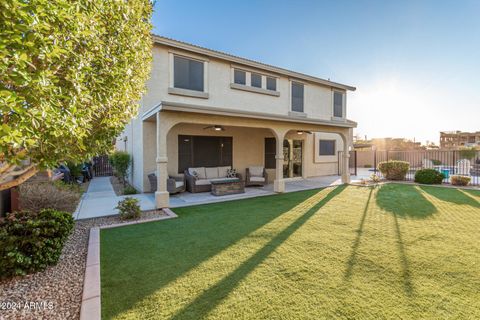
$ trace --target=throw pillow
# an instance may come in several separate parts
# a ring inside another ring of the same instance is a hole
[[[230,178],[236,178],[237,176],[237,174],[236,169],[228,169],[227,172],[227,177]]]
[[[194,170],[190,173],[192,173],[192,177],[193,176],[196,178],[200,177],[199,176],[198,172]]]

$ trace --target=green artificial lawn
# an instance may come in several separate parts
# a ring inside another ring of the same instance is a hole
[[[124,319],[306,319],[342,318],[347,319],[480,319],[480,192],[445,188],[389,184],[375,188],[344,186],[175,209],[180,218],[169,220],[101,230],[101,263],[102,317]]]

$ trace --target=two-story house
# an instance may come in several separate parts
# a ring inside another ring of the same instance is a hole
[[[249,166],[264,166],[276,192],[284,192],[286,179],[298,179],[316,176],[337,174],[340,169],[343,183],[349,183],[348,152],[352,142],[352,130],[357,124],[346,118],[346,107],[347,91],[354,91],[354,87],[334,82],[159,36],[153,36],[153,65],[146,93],[140,102],[139,115],[133,119],[117,142],[117,147],[126,150],[134,156],[130,179],[133,186],[143,192],[150,192],[147,175],[155,171],[157,179],[157,190],[155,194],[157,207],[168,207],[169,203],[166,181],[169,175],[181,175],[188,167],[229,165],[241,173]],[[339,154],[343,160],[339,162]]]

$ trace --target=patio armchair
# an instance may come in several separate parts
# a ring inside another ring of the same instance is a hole
[[[167,180],[167,191],[171,194],[179,193],[180,192],[184,192],[186,189],[186,180],[185,176],[170,176]]]
[[[246,168],[246,172],[245,185],[247,186],[251,186],[255,185],[260,186],[264,186],[268,184],[268,175],[265,168],[260,166],[255,166],[257,167],[248,167]]]
[[[171,194],[179,193],[180,192],[184,192],[186,189],[186,181],[185,176],[170,176],[167,180],[167,191]],[[157,191],[157,178],[155,173],[152,173],[148,175],[148,177],[151,188],[150,187],[151,192],[153,192]]]

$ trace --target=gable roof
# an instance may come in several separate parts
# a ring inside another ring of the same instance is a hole
[[[159,44],[185,50],[211,57],[232,62],[243,65],[276,73],[281,75],[311,82],[334,88],[345,90],[356,91],[355,87],[327,80],[320,78],[297,72],[274,66],[222,52],[187,43],[158,35],[152,34],[153,42]]]

